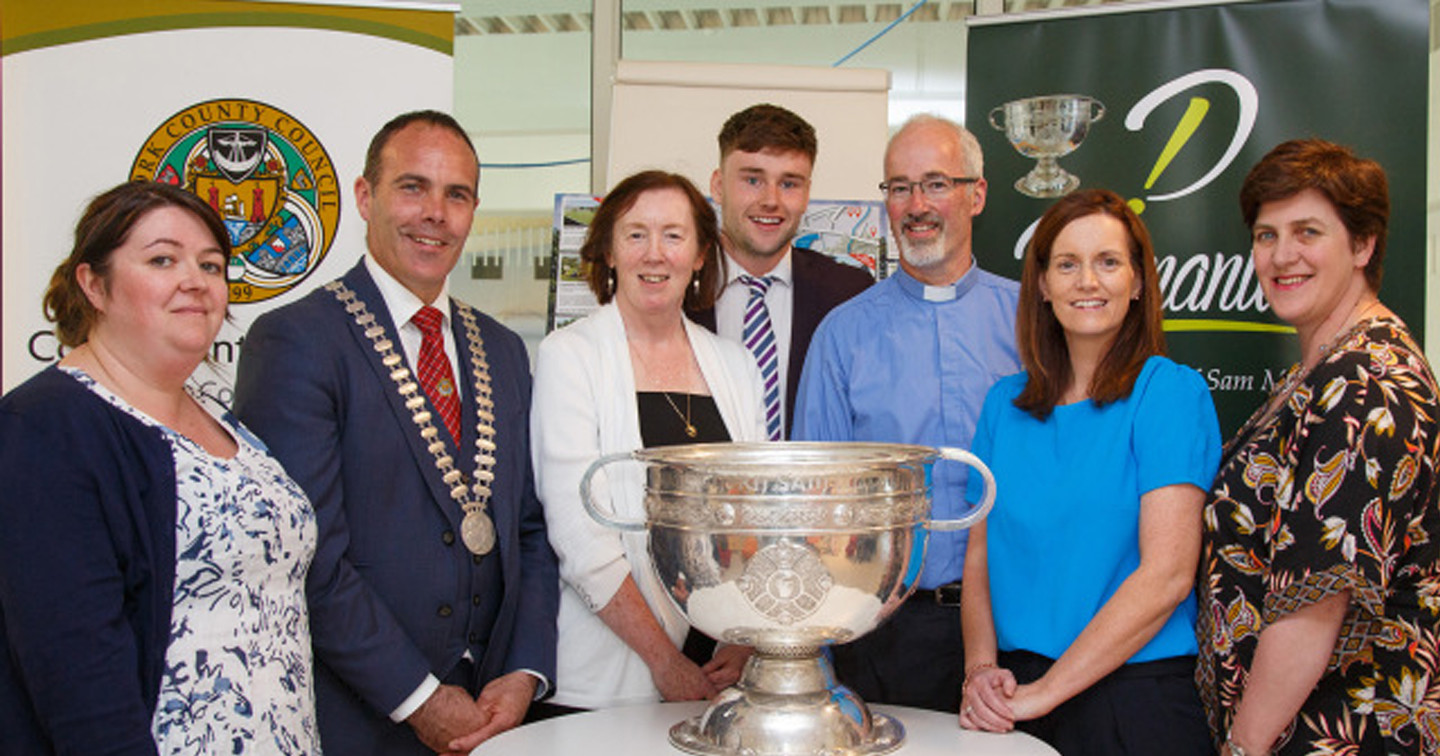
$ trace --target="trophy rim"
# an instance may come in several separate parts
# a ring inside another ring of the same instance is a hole
[[[1076,94],[1068,93],[1057,93],[1059,94],[1039,95],[1035,95],[1008,101],[999,106],[1001,108],[1008,108],[1013,105],[1021,105],[1033,102],[1051,100],[1085,100],[1099,102],[1098,98],[1091,95]]]
[[[757,466],[774,466],[799,467],[809,471],[854,469],[858,465],[876,465],[895,466],[933,463],[941,456],[936,449],[928,446],[894,443],[864,442],[770,441],[766,442],[713,442],[637,449],[633,453],[634,458],[643,463],[680,464],[705,469],[741,470]]]

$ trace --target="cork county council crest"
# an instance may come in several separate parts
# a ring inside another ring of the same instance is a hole
[[[333,243],[339,220],[341,200],[335,169],[320,140],[296,118],[267,104],[245,99],[220,99],[195,104],[171,116],[146,139],[131,168],[130,180],[156,180],[182,187],[209,203],[223,217],[234,250],[227,269],[231,303],[260,302],[290,290],[318,267]]]

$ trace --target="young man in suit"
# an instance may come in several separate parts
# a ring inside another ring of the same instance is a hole
[[[776,105],[758,104],[730,116],[719,133],[720,164],[711,176],[710,195],[721,207],[722,243],[725,255],[723,286],[714,309],[690,314],[696,321],[725,337],[744,343],[756,355],[767,389],[767,424],[772,441],[788,437],[801,370],[812,335],[826,312],[871,285],[873,278],[866,270],[834,261],[824,254],[792,246],[809,200],[811,177],[818,149],[814,128],[797,114]]]
[[[342,278],[258,319],[249,332],[237,373],[236,410],[311,497],[317,512],[321,538],[308,578],[319,728],[326,751],[350,756],[464,751],[522,720],[531,701],[545,692],[554,676],[558,574],[533,486],[528,445],[529,363],[520,337],[447,294],[447,276],[458,261],[478,202],[478,160],[469,138],[453,117],[423,110],[398,116],[376,133],[354,192],[365,222],[367,255]]]

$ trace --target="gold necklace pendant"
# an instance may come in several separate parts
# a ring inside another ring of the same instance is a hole
[[[691,402],[692,396],[687,393],[687,407],[685,413],[682,414],[668,392],[662,392],[667,401],[670,405],[675,413],[681,420],[684,427],[684,431],[689,438],[696,438],[699,433],[691,421]]]

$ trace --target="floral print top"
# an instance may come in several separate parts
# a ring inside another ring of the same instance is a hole
[[[1228,444],[1205,510],[1199,598],[1197,679],[1217,746],[1223,741],[1244,689],[1260,633],[1280,617],[1342,591],[1350,591],[1350,605],[1324,675],[1275,745],[1278,754],[1440,754],[1440,482],[1436,468],[1440,447],[1436,380],[1423,354],[1399,319],[1363,320],[1306,376],[1267,421],[1263,405]]]
[[[176,466],[176,568],[169,642],[152,727],[159,754],[181,756],[196,754],[271,754],[289,756],[317,756],[321,753],[315,716],[312,656],[304,587],[318,535],[314,509],[306,496],[258,440],[227,411],[220,421],[238,444],[233,458],[214,457],[195,442],[154,420],[77,369],[69,374],[115,406],[163,432],[172,449]]]

